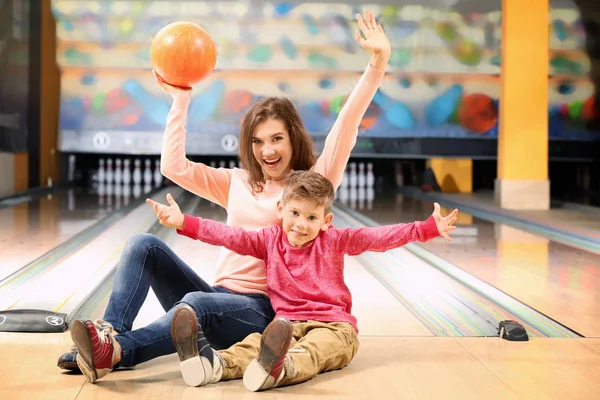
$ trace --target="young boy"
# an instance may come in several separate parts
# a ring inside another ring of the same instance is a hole
[[[183,215],[171,196],[166,195],[170,206],[161,205],[149,199],[162,225],[178,228],[178,233],[213,245],[224,246],[242,255],[248,255],[265,260],[268,293],[277,317],[261,334],[252,334],[228,349],[219,351],[211,349],[197,320],[195,312],[189,305],[181,303],[172,320],[171,336],[181,361],[180,365],[184,381],[191,386],[198,386],[223,380],[242,378],[246,389],[256,391],[303,382],[322,372],[343,368],[351,362],[359,347],[357,320],[351,314],[352,298],[343,278],[344,254],[357,255],[369,251],[382,252],[415,241],[426,241],[441,235],[450,240],[448,233],[455,229],[457,209],[445,217],[441,217],[439,204],[435,203],[433,214],[426,221],[377,227],[351,228],[338,229],[331,226],[333,216],[330,211],[335,195],[333,186],[327,179],[315,172],[303,171],[292,173],[287,179],[281,199],[277,206],[281,224],[251,232],[209,220]]]

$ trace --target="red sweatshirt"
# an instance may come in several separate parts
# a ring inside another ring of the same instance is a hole
[[[344,281],[344,254],[355,256],[368,251],[383,252],[416,241],[424,242],[440,235],[432,216],[423,222],[372,227],[339,229],[331,226],[325,231],[321,231],[314,240],[301,248],[291,246],[280,225],[275,225],[255,231],[247,231],[240,227],[230,226],[214,221],[185,215],[184,230],[177,233],[214,245],[223,246],[242,255],[248,255],[265,261],[268,293],[274,310],[278,316],[294,321],[348,322],[358,331],[356,318],[351,314],[352,298],[349,290]]]

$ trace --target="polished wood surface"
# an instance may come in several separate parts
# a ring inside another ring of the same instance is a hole
[[[503,210],[502,211],[520,218],[546,224],[558,226],[562,229],[580,233],[585,233],[600,239],[600,209],[595,212],[588,212],[572,208],[551,208],[550,210],[530,211]],[[459,194],[443,194],[452,200],[459,201],[479,203],[488,207],[499,208],[495,203],[493,192],[486,191],[482,192],[476,192],[467,194],[463,193]]]
[[[0,263],[0,280],[11,274],[23,266],[35,260],[95,223],[106,215],[106,210],[99,209],[97,197],[88,195],[84,193],[74,193],[70,191],[61,191],[53,195],[45,196],[28,203],[21,203],[14,206],[0,209],[0,219],[2,223],[0,230],[0,254],[2,255]]]
[[[420,399],[588,399],[596,399],[600,389],[600,339],[533,339],[528,342],[510,342],[497,338],[401,337],[375,337],[361,335],[361,347],[356,357],[346,369],[323,374],[308,382],[262,393],[248,393],[240,380],[213,384],[198,388],[187,387],[180,375],[177,355],[159,358],[130,370],[115,371],[93,386],[82,375],[59,371],[55,365],[58,349],[67,347],[70,343],[69,334],[5,334],[0,334],[0,351],[4,358],[0,366],[0,397],[7,400],[20,399],[68,400],[73,399],[228,399],[288,398],[301,399],[323,398],[344,399],[385,398]]]

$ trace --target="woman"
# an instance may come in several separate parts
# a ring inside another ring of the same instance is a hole
[[[116,367],[130,367],[163,355],[176,353],[170,335],[170,326],[176,303],[183,302],[193,307],[210,345],[218,349],[226,348],[255,332],[262,332],[274,316],[266,291],[264,263],[252,257],[240,256],[226,249],[222,250],[215,281],[212,286],[203,280],[157,237],[141,233],[128,241],[116,271],[113,290],[103,321],[82,321],[70,332],[79,352],[64,353],[58,360],[62,368],[74,369],[73,360],[93,383]],[[155,76],[159,85],[175,99],[167,119],[160,168],[164,176],[187,190],[224,207],[228,211],[227,224],[252,229],[259,229],[277,222],[276,207],[285,179],[291,170],[313,170],[322,174],[338,187],[357,136],[359,124],[382,80],[391,50],[389,41],[371,13],[365,10],[364,19],[357,13],[358,25],[365,39],[356,31],[356,39],[372,56],[369,65],[341,111],[326,140],[322,155],[315,160],[311,138],[307,133],[297,111],[289,100],[281,98],[264,98],[251,107],[243,121],[240,136],[240,157],[245,169],[217,169],[189,161],[185,154],[185,122],[190,99],[189,92],[170,87]],[[132,324],[151,286],[154,292],[167,313],[146,327],[132,331]]]

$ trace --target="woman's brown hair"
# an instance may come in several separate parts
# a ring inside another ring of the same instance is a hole
[[[248,111],[242,123],[240,135],[240,146],[239,157],[248,174],[248,182],[256,193],[262,192],[265,181],[263,171],[259,163],[255,160],[252,147],[253,137],[257,125],[269,119],[279,120],[283,123],[289,135],[292,148],[292,156],[289,167],[293,170],[308,170],[316,163],[316,159],[313,142],[306,130],[298,112],[290,100],[282,97],[265,97],[254,104]]]

